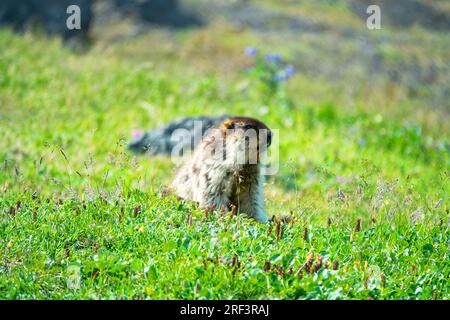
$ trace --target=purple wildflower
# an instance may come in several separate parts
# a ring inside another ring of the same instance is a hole
[[[288,80],[288,76],[284,73],[280,73],[275,76],[275,81],[279,82],[283,82]]]
[[[281,62],[281,56],[278,54],[266,54],[265,57],[265,61],[269,63],[273,63],[271,62],[277,63]]]
[[[257,55],[258,54],[258,50],[256,48],[252,47],[247,47],[244,52],[246,53],[244,54],[250,57],[253,57]]]
[[[337,183],[338,182],[342,184],[344,184],[348,181],[347,180],[345,177],[341,176],[336,176]]]
[[[292,65],[288,65],[285,69],[284,71],[285,73],[288,77],[292,77],[296,72],[296,70],[294,66]]]
[[[140,129],[133,129],[131,134],[133,139],[137,139],[141,138],[144,134],[144,131]]]
[[[275,77],[275,81],[282,82],[286,81],[294,75],[296,71],[294,66],[290,65],[287,65],[283,70],[279,71],[277,75]]]

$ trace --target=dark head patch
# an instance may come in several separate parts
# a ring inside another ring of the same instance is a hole
[[[223,125],[225,130],[226,129],[236,129],[240,128],[245,130],[246,129],[252,129],[259,130],[264,129],[270,131],[270,129],[262,122],[254,118],[248,117],[242,117],[238,116],[240,117],[232,117],[224,121]]]

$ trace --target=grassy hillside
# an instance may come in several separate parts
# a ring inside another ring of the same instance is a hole
[[[445,108],[433,108],[406,95],[402,86],[391,86],[381,79],[378,84],[353,86],[357,92],[347,93],[345,83],[301,73],[284,83],[269,98],[258,78],[251,77],[242,70],[254,64],[254,59],[243,54],[245,46],[257,45],[263,53],[274,53],[272,44],[282,40],[236,29],[223,22],[216,22],[205,29],[171,32],[160,30],[125,41],[96,43],[87,53],[77,54],[63,47],[58,40],[27,34],[19,36],[5,30],[0,31],[0,285],[0,298],[140,298],[157,299],[174,298],[291,299],[314,298],[449,299],[449,172],[450,158],[448,118]],[[160,187],[170,182],[175,165],[164,157],[148,159],[131,155],[124,146],[133,128],[148,129],[182,116],[220,113],[243,114],[260,118],[272,128],[279,130],[279,172],[267,179],[265,193],[267,212],[276,219],[268,224],[259,224],[242,216],[231,217],[229,213],[204,213],[193,205],[162,194]],[[289,42],[279,50],[287,60],[294,60],[293,42]],[[437,33],[423,37],[448,49],[448,43]],[[409,52],[386,46],[393,59]],[[433,48],[437,57],[445,59],[446,50]],[[308,45],[301,45],[307,58]]]

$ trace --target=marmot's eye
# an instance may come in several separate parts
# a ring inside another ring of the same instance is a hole
[[[245,130],[251,129],[254,127],[252,125],[248,124],[247,123],[244,127]]]

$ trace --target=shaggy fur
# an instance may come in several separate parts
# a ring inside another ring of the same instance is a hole
[[[213,207],[219,209],[223,207],[231,209],[235,206],[240,212],[245,213],[259,221],[264,222],[268,220],[263,205],[263,177],[260,171],[260,153],[266,151],[271,141],[271,131],[265,124],[253,118],[241,117],[233,117],[223,121],[218,125],[212,128],[206,133],[202,142],[198,145],[190,159],[179,169],[171,185],[171,189],[180,197],[198,202],[201,208]]]

